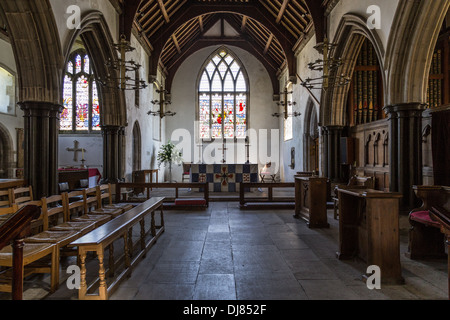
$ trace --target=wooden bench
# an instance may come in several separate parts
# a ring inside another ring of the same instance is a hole
[[[434,206],[443,208],[450,211],[450,187],[442,186],[412,186],[416,195],[422,202],[421,207],[413,209],[409,215],[409,220],[411,227],[409,233],[409,243],[407,256],[412,259],[444,259],[448,256],[445,251],[445,241],[443,233],[440,232],[440,225],[430,217],[430,209]]]
[[[152,198],[137,206],[118,217],[90,232],[84,236],[70,244],[70,245],[78,248],[78,255],[80,260],[81,276],[79,295],[79,300],[107,300],[124,278],[130,274],[135,266],[146,254],[165,230],[163,212],[163,206],[164,198]],[[93,282],[88,285],[86,275],[87,271],[86,266],[86,257],[88,252],[95,252],[98,259],[99,271],[98,276]],[[115,241],[123,238],[123,246],[124,252],[120,259],[115,260],[112,248]],[[139,223],[140,226],[140,237],[136,244],[133,243],[132,232],[132,228]],[[104,254],[104,250],[109,247],[110,252],[109,257],[109,269],[105,269]],[[148,233],[145,229],[145,218],[150,215],[151,217],[151,225]],[[156,226],[155,215],[156,210],[160,210],[160,224]],[[115,276],[116,270],[122,262],[123,264],[123,271],[117,276]],[[107,284],[107,276],[113,279],[112,283]],[[133,252],[136,247],[139,252],[133,257]],[[150,233],[150,240],[146,239]],[[94,293],[98,287],[98,294]]]
[[[286,189],[290,188],[295,190],[295,183],[248,183],[240,182],[240,208],[245,210],[246,209],[290,209],[295,209],[295,200],[294,196],[290,197],[274,197],[273,192],[274,189]],[[268,189],[267,197],[246,197],[246,191],[253,189]]]
[[[336,221],[339,215],[339,203],[338,194],[337,190],[340,188],[341,189],[345,188],[358,189],[358,188],[363,189],[374,189],[375,185],[375,181],[373,177],[361,176],[355,176],[351,177],[348,184],[346,185],[336,185],[334,190],[334,194],[332,198],[333,202],[334,216],[334,218]]]
[[[302,219],[306,221],[309,228],[329,228],[327,213],[327,201],[328,179],[314,176],[309,177],[295,177],[295,213],[294,218],[298,219]]]
[[[172,197],[164,195],[164,208],[170,210],[192,210],[205,209],[209,207],[209,183],[132,183],[120,183],[116,185],[116,200],[121,199],[120,202],[141,202],[150,199],[151,197],[152,190],[156,190],[165,189],[174,190],[174,196]],[[198,189],[203,191],[203,197],[180,197],[179,193],[179,189]],[[124,189],[139,190],[145,190],[146,195],[142,198],[137,198],[131,199],[129,195],[125,192],[123,192]]]

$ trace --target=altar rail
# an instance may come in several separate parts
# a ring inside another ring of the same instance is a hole
[[[295,208],[295,196],[289,197],[274,197],[273,193],[273,189],[280,188],[290,188],[295,189],[295,183],[280,183],[240,183],[240,205],[241,209],[265,209],[272,208],[287,209],[291,209]],[[245,195],[246,191],[253,189],[251,188],[263,189],[267,189],[268,191],[267,197],[246,197]]]
[[[201,206],[205,207],[209,207],[209,187],[208,183],[118,183],[116,186],[116,201],[125,202],[141,202],[150,199],[154,190],[163,189],[172,189],[176,192],[173,197],[165,195],[164,208],[176,208],[178,209],[183,208],[198,207],[198,205],[194,205],[176,206],[173,204],[178,200],[180,200],[179,189],[198,189],[203,191],[203,196]],[[130,197],[130,194],[134,193],[134,190],[142,190],[144,195],[143,198],[135,197]],[[185,197],[186,200],[197,200],[199,199],[192,197]],[[198,203],[198,201],[193,202]]]

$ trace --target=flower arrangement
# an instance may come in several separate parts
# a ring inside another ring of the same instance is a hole
[[[181,164],[183,160],[182,158],[182,154],[170,140],[167,144],[161,146],[160,150],[157,156],[158,165],[160,168],[162,164],[169,167],[169,180],[171,183],[172,171],[172,164],[174,163]]]

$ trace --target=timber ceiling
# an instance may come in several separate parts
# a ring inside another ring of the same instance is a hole
[[[167,74],[174,73],[182,61],[203,45],[220,44],[238,45],[256,55],[264,64],[269,71],[276,74],[286,67],[292,59],[293,51],[313,26],[313,18],[307,5],[308,1],[322,9],[320,0],[142,0],[137,4],[132,26],[159,61],[152,62],[162,68]],[[227,38],[224,34],[215,38],[205,35],[209,29],[219,22],[223,25],[225,21],[235,29],[237,36]],[[127,6],[130,0],[119,0],[122,6]]]

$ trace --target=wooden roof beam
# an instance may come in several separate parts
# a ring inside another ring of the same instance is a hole
[[[169,17],[166,9],[164,4],[162,0],[158,0],[158,4],[163,15],[166,22],[168,23],[170,22],[170,18]]]
[[[276,20],[277,23],[280,23],[286,10],[287,6],[288,5],[290,0],[284,0],[280,9],[278,16]]]

